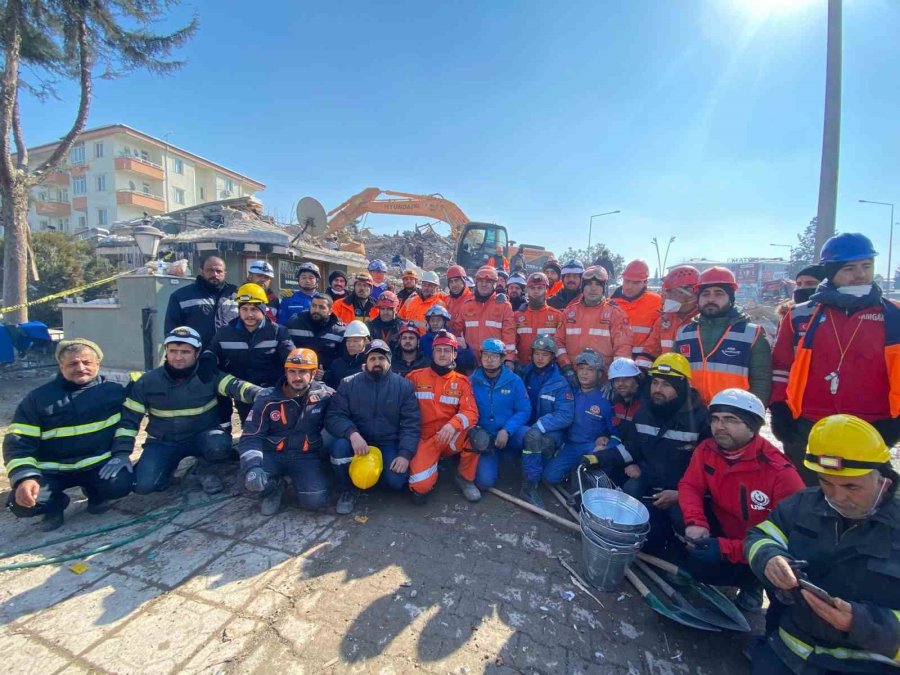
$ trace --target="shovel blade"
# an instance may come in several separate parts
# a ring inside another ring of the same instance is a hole
[[[739,632],[750,632],[751,628],[746,618],[734,604],[718,590],[709,585],[695,580],[691,583],[684,583],[684,579],[666,572],[661,572],[661,576],[672,583],[680,582],[680,588],[692,592],[710,604],[713,609],[697,608],[691,605],[693,609],[701,611],[704,616],[711,614],[716,618],[714,622],[711,617],[703,619],[724,629]],[[685,603],[689,602],[685,598]]]

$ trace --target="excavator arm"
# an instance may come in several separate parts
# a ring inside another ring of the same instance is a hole
[[[432,195],[422,195],[391,191],[370,187],[353,196],[327,213],[328,223],[327,234],[334,234],[349,226],[365,213],[411,215],[418,215],[443,221],[450,225],[452,238],[458,239],[464,225],[471,221],[457,205],[438,194]],[[387,195],[389,199],[378,199],[382,195]]]

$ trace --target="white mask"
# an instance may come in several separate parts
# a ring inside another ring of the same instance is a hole
[[[682,302],[673,299],[666,298],[663,306],[663,311],[668,313],[672,313],[676,312],[682,308]]]
[[[869,509],[865,513],[851,516],[844,513],[826,497],[825,498],[826,503],[836,512],[843,517],[850,520],[863,520],[871,517],[878,511],[882,497],[886,488],[889,484],[889,480],[882,480],[882,483],[878,493]]]
[[[870,293],[872,287],[872,283],[867,285],[862,285],[844,286],[837,289],[839,293],[849,295],[856,297],[862,297]]]

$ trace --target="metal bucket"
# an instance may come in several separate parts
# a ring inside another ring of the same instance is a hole
[[[582,511],[587,513],[589,525],[601,524],[606,528],[625,534],[630,533],[638,534],[647,530],[649,521],[649,513],[646,507],[638,500],[620,491],[601,488],[592,488],[582,494]]]
[[[618,530],[618,525],[607,520],[601,520],[592,515],[583,507],[580,512],[581,524],[597,537],[609,543],[626,545],[644,541],[650,530],[649,519],[640,529],[635,529],[629,526],[627,531]]]
[[[627,567],[634,559],[643,543],[643,539],[630,545],[619,545],[607,543],[593,533],[582,524],[582,549],[583,561],[588,581],[600,591],[614,591],[622,584]]]

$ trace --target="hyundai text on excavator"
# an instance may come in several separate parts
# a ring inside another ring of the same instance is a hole
[[[439,194],[424,195],[384,190],[374,187],[370,187],[351,197],[327,213],[328,219],[327,234],[333,234],[343,230],[354,223],[365,213],[423,216],[446,222],[450,227],[451,235],[456,241],[455,261],[472,274],[496,254],[498,246],[502,247],[504,257],[509,257],[510,247],[506,227],[497,224],[471,221],[459,207]],[[551,252],[540,246],[522,245],[527,271],[540,271],[547,260],[553,257]],[[383,194],[389,198],[380,198]]]

